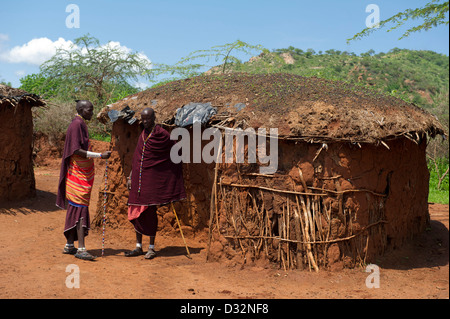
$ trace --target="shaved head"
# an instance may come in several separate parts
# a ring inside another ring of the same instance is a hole
[[[154,109],[149,107],[148,107],[144,109],[143,109],[141,113],[141,115],[149,115],[154,116],[155,114]]]
[[[90,101],[86,100],[76,100],[77,103],[76,106],[77,113],[84,118],[84,119],[89,120],[92,118],[93,112],[93,105]]]
[[[149,130],[153,129],[153,128],[155,124],[155,111],[151,108],[147,107],[141,111],[141,117],[142,125],[143,125],[145,129]]]
[[[92,106],[92,103],[90,101],[86,100],[76,100],[77,104],[76,105],[76,109],[79,114],[81,110],[90,106]]]

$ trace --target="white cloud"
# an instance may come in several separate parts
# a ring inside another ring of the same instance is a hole
[[[1,52],[3,45],[4,47],[4,43],[5,43],[9,40],[9,36],[6,34],[4,34],[0,33],[0,50]]]
[[[114,49],[119,49],[117,50],[124,52],[122,53],[128,54],[132,52],[132,50],[126,47],[121,45],[120,42],[114,41],[110,41],[110,42],[102,46],[102,47]]]
[[[120,44],[120,42],[114,41],[110,41],[110,42],[100,47],[102,49],[111,49],[119,51],[117,57],[120,58],[125,58],[126,55],[130,54],[134,51],[133,50],[127,47]],[[140,52],[136,54],[138,58],[145,61],[149,64],[151,64],[150,60],[144,53]]]
[[[26,63],[34,65],[39,65],[51,58],[56,52],[57,48],[69,49],[72,44],[73,44],[71,40],[66,40],[60,37],[57,41],[53,41],[45,37],[33,39],[26,43],[21,46],[16,46],[9,50],[0,53],[0,60],[10,63]],[[0,36],[0,40],[2,39]]]
[[[56,52],[57,48],[61,48],[67,50],[71,49],[76,49],[77,47],[73,42],[60,37],[55,42],[45,37],[33,39],[22,45],[16,46],[11,49],[2,48],[2,44],[9,41],[8,35],[0,33],[0,61],[11,63],[26,63],[38,66],[51,58]],[[118,52],[116,54],[117,58],[124,58],[127,54],[131,54],[133,50],[120,44],[120,42],[112,41],[99,47],[102,49],[113,49]],[[137,53],[139,59],[144,60],[151,67],[151,61],[143,52]],[[83,48],[82,53],[87,53],[87,49]]]
[[[6,34],[4,34],[0,33],[0,42],[7,41],[9,40],[9,36]]]
[[[137,82],[133,84],[133,86],[141,90],[144,90],[148,88],[149,86],[149,84],[142,82]]]
[[[14,72],[16,76],[20,78],[24,76],[26,73],[26,71],[22,70],[18,70]]]

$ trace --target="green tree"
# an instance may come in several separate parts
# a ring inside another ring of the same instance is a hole
[[[137,52],[126,52],[121,48],[109,42],[105,45],[100,45],[99,39],[86,35],[74,40],[74,44],[69,49],[58,49],[56,53],[52,58],[41,65],[41,74],[46,80],[42,85],[49,85],[49,82],[54,81],[60,84],[55,89],[58,96],[72,99],[89,97],[92,101],[101,106],[107,104],[114,95],[116,91],[131,81],[138,81],[140,77],[151,79],[152,75],[150,71],[151,64],[147,59]]]
[[[254,55],[260,53],[265,53],[270,54],[269,50],[260,45],[254,45],[238,40],[236,42],[211,47],[210,49],[193,51],[185,57],[181,58],[178,62],[173,65],[161,64],[153,64],[153,68],[151,70],[153,77],[158,77],[159,81],[155,86],[172,81],[182,79],[188,78],[200,75],[204,72],[205,68],[210,68],[212,72],[220,72],[224,73],[228,70],[234,69],[243,63],[240,60],[234,53],[239,52],[246,55]],[[208,65],[211,59],[215,61],[214,65]]]
[[[53,98],[57,96],[58,88],[59,90],[60,81],[52,79],[47,79],[41,72],[36,74],[31,74],[24,77],[19,80],[21,84],[20,88],[27,92],[37,94],[46,99]]]
[[[61,101],[68,100],[66,93],[62,92],[61,85],[61,81],[57,79],[46,78],[42,73],[28,75],[20,79],[21,84],[20,89],[24,90],[30,93],[38,94],[45,99],[50,100],[56,100]],[[104,82],[104,90],[109,93],[109,98],[108,103],[112,103],[132,94],[139,92],[139,89],[126,82],[120,81],[122,82]]]
[[[222,67],[223,74],[229,64],[237,64],[241,62],[237,56],[230,54],[234,51],[243,53],[248,55],[252,55],[256,52],[262,52],[269,53],[269,51],[260,45],[254,45],[244,42],[240,40],[235,41],[235,42],[222,45],[214,46],[209,49],[205,50],[198,50],[191,53],[187,56],[181,59],[174,67],[181,67],[185,65],[189,62],[199,59],[204,59],[206,58],[208,62],[210,58],[214,58],[216,63],[218,62]],[[194,66],[198,68],[206,65],[196,64],[192,65],[188,64],[188,66]]]
[[[370,50],[364,53],[361,53],[360,56],[363,57],[367,57],[371,56],[375,54],[375,51],[372,49],[370,49]]]
[[[420,24],[408,29],[399,39],[399,40],[409,36],[411,33],[425,30],[425,31],[443,24],[448,26],[449,22],[448,17],[449,5],[449,1],[432,0],[423,7],[422,8],[410,9],[400,12],[389,18],[380,22],[378,27],[381,28],[392,23],[393,25],[387,32],[397,29],[409,20],[423,19],[423,23]],[[369,28],[369,27],[354,35],[351,39],[347,39],[347,43],[353,40],[359,39],[377,30],[377,28]]]
[[[0,75],[0,84],[3,84],[11,87],[11,82],[6,82],[6,80],[2,79]]]

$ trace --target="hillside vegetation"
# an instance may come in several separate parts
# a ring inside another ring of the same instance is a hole
[[[386,53],[376,53],[372,50],[358,56],[353,53],[331,50],[315,52],[312,48],[305,51],[290,47],[285,49],[277,49],[269,53],[264,53],[257,57],[251,58],[247,63],[233,63],[228,70],[253,73],[261,73],[284,72],[304,76],[310,76],[343,81],[366,86],[370,86],[426,108],[434,108],[439,103],[448,99],[449,75],[449,60],[447,56],[430,51],[417,51],[395,48]]]

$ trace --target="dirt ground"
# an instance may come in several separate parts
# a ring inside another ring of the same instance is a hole
[[[55,160],[54,164],[35,168],[37,194],[36,198],[0,206],[0,299],[95,299],[99,298],[202,299],[342,299],[449,299],[449,205],[430,204],[431,228],[400,249],[389,252],[377,261],[380,273],[379,288],[367,288],[365,279],[371,274],[361,268],[314,272],[295,270],[290,271],[262,265],[226,266],[217,262],[206,262],[206,240],[200,236],[186,238],[192,259],[187,259],[185,248],[181,237],[158,236],[156,244],[158,257],[152,260],[146,260],[142,257],[124,258],[124,252],[134,247],[134,232],[131,224],[121,229],[106,229],[105,242],[105,256],[101,258],[102,238],[102,229],[92,229],[86,241],[88,250],[99,258],[92,262],[79,260],[72,256],[62,254],[65,239],[62,232],[66,212],[55,206],[57,186],[59,175],[59,161]],[[75,264],[79,269],[80,288],[70,288],[66,287],[66,279],[74,271],[67,266]],[[102,183],[103,168],[98,166],[94,189]],[[94,190],[91,204],[95,208],[98,197]],[[148,245],[147,237],[143,247]]]

